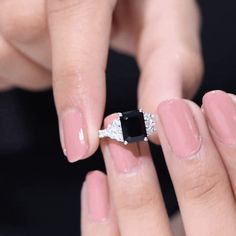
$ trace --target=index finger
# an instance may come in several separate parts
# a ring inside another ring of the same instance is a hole
[[[109,45],[110,32],[113,10],[115,6],[115,0],[95,0],[69,0],[65,1],[55,0],[48,0],[47,3],[49,26],[52,48],[53,82],[53,89],[59,120],[62,146],[68,158],[71,162],[87,157],[95,151],[98,145],[98,138],[97,131],[100,127],[103,115],[105,100],[105,73],[106,63]]]

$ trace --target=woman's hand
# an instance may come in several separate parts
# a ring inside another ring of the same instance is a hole
[[[141,75],[138,92],[139,106],[148,112],[153,112],[161,100],[176,97],[191,97],[200,83],[202,71],[201,49],[199,43],[199,15],[195,0],[147,0],[53,0],[36,0],[32,1],[18,0],[2,0],[0,11],[0,89],[5,89],[13,86],[34,90],[47,88],[52,84],[59,121],[61,141],[66,154],[71,162],[87,157],[95,151],[99,142],[97,132],[101,125],[105,101],[105,73],[108,49],[110,45],[116,49],[135,56],[141,69]]]
[[[206,236],[210,235],[219,236],[225,235],[230,236],[236,235],[236,204],[235,200],[236,188],[236,119],[236,98],[223,92],[218,91],[206,94],[203,100],[203,113],[197,105],[189,101],[181,99],[174,99],[162,102],[158,107],[157,116],[159,117],[158,132],[165,157],[177,196],[186,235],[197,236],[202,235]],[[164,205],[155,171],[147,144],[143,143],[125,145],[106,139],[102,144],[102,148],[107,170],[107,176],[97,171],[89,173],[82,190],[82,236],[88,236],[92,235],[103,236],[133,235],[138,236],[146,235],[151,236],[161,235],[166,236],[172,235],[171,229]],[[112,121],[115,116],[106,118],[105,126]]]

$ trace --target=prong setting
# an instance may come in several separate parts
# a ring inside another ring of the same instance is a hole
[[[121,113],[121,112],[117,113],[118,117],[114,119],[112,123],[108,125],[106,129],[100,130],[99,130],[98,134],[99,138],[109,137],[109,138],[122,142],[126,145],[129,143],[143,141],[147,142],[149,137],[152,133],[156,131],[156,126],[155,115],[149,113],[145,113],[142,109],[137,109],[139,110],[125,112]]]

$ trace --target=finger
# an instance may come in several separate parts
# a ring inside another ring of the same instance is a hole
[[[1,0],[0,17],[0,31],[3,36],[16,48],[21,52],[26,55],[33,61],[47,69],[51,69],[51,58],[50,43],[48,31],[46,12],[45,5],[45,0],[36,0],[32,1],[18,0]]]
[[[111,196],[114,202],[115,211],[117,215],[120,232],[121,236],[132,235],[138,236],[145,235],[147,231],[149,236],[154,235],[164,235],[166,236],[171,235],[169,223],[156,174],[152,161],[148,146],[146,143],[135,143],[126,145],[107,139],[102,142],[102,149],[108,175],[108,179],[111,192]],[[114,119],[114,115],[108,117],[105,122],[105,127]]]
[[[8,43],[4,38],[0,36],[0,76],[4,78],[4,79],[8,85],[33,90],[43,89],[48,88],[51,84],[51,75],[48,71],[34,63],[29,59],[23,55]]]
[[[3,90],[3,92],[8,90],[12,88],[7,82],[7,81],[2,78],[0,78],[0,92],[2,92]]]
[[[185,228],[186,235],[234,235],[236,228],[235,222],[236,216],[236,209],[234,197],[232,191],[227,174],[218,152],[212,140],[202,113],[199,107],[192,103],[181,99],[174,99],[160,104],[158,110],[158,114],[160,118],[159,127],[159,135],[167,164],[176,192]]]
[[[31,60],[37,64],[38,64],[47,70],[51,70],[52,65],[51,64],[51,51],[49,35],[48,34],[44,34],[46,35],[41,36],[41,40],[39,40],[36,42],[26,43],[22,43],[17,41],[13,41],[12,39],[11,43],[15,48],[23,54],[25,55]]]
[[[191,0],[185,0],[180,3],[174,0],[160,1],[151,0],[145,2],[143,9],[142,21],[142,27],[138,39],[138,44],[137,57],[141,70],[141,75],[138,92],[139,102],[139,107],[148,112],[155,112],[157,105],[164,100],[176,97],[192,97],[201,81],[202,69],[202,62],[199,35],[199,27],[200,23],[198,11],[195,1]],[[152,140],[157,142],[157,136]]]
[[[234,195],[236,196],[236,158],[235,160],[236,152],[236,123],[235,119],[236,115],[236,107],[235,102],[236,100],[235,95],[230,95],[222,91],[214,91],[206,94],[203,99],[203,105],[204,113],[206,117],[209,124],[209,128],[215,143],[216,144],[227,169],[228,174],[229,174],[232,186],[234,191]]]
[[[95,151],[98,145],[98,137],[97,132],[100,127],[104,111],[105,95],[105,70],[109,43],[110,27],[112,18],[112,14],[115,4],[115,0],[102,1],[96,1],[88,0],[84,1],[78,0],[61,1],[55,0],[51,0],[47,2],[48,12],[50,33],[52,46],[53,68],[53,87],[56,105],[60,122],[63,129],[61,133],[62,146],[66,149],[66,155],[71,162],[87,157]]]
[[[109,195],[109,187],[107,181],[107,177],[102,172],[98,171],[93,171],[88,174],[85,181],[84,185],[82,189],[82,204],[81,202],[82,208],[82,216],[81,220],[82,232],[82,236],[119,236],[119,233],[115,217],[114,210],[112,207],[111,201]]]

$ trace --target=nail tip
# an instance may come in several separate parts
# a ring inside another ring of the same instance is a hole
[[[184,99],[176,97],[162,101],[158,106],[157,109],[158,113],[160,110],[160,113],[162,109],[169,105],[171,105],[176,102],[180,102],[184,101]]]
[[[67,149],[63,149],[63,153],[69,163],[73,163],[80,160],[79,158],[72,157],[72,156],[67,154],[69,153],[65,150]]]
[[[72,164],[78,161],[79,161],[79,159],[75,160],[76,159],[71,159],[67,158],[68,162]]]
[[[95,176],[93,175],[98,176],[104,176],[103,172],[102,172],[98,170],[91,170],[93,171],[89,171],[86,176],[86,177]]]
[[[87,159],[88,157],[88,149],[89,151],[88,145],[85,146],[84,144],[83,150],[79,150],[76,154],[71,154],[67,152],[67,155],[66,155],[69,162],[72,163],[82,160]]]
[[[69,163],[74,163],[84,159],[86,158],[75,156],[77,157],[71,157],[67,156],[67,159]]]
[[[224,95],[228,94],[227,93],[221,90],[212,90],[214,91],[210,91],[205,94],[204,93],[203,100],[203,101],[207,99],[208,97],[221,94]]]
[[[65,155],[70,163],[74,163],[75,162],[86,158],[88,152],[89,146],[87,138],[87,133],[85,129],[86,125],[85,124],[84,118],[79,108],[75,108],[77,109],[69,109],[65,111],[64,112],[62,116],[62,133],[61,131],[62,148]]]

